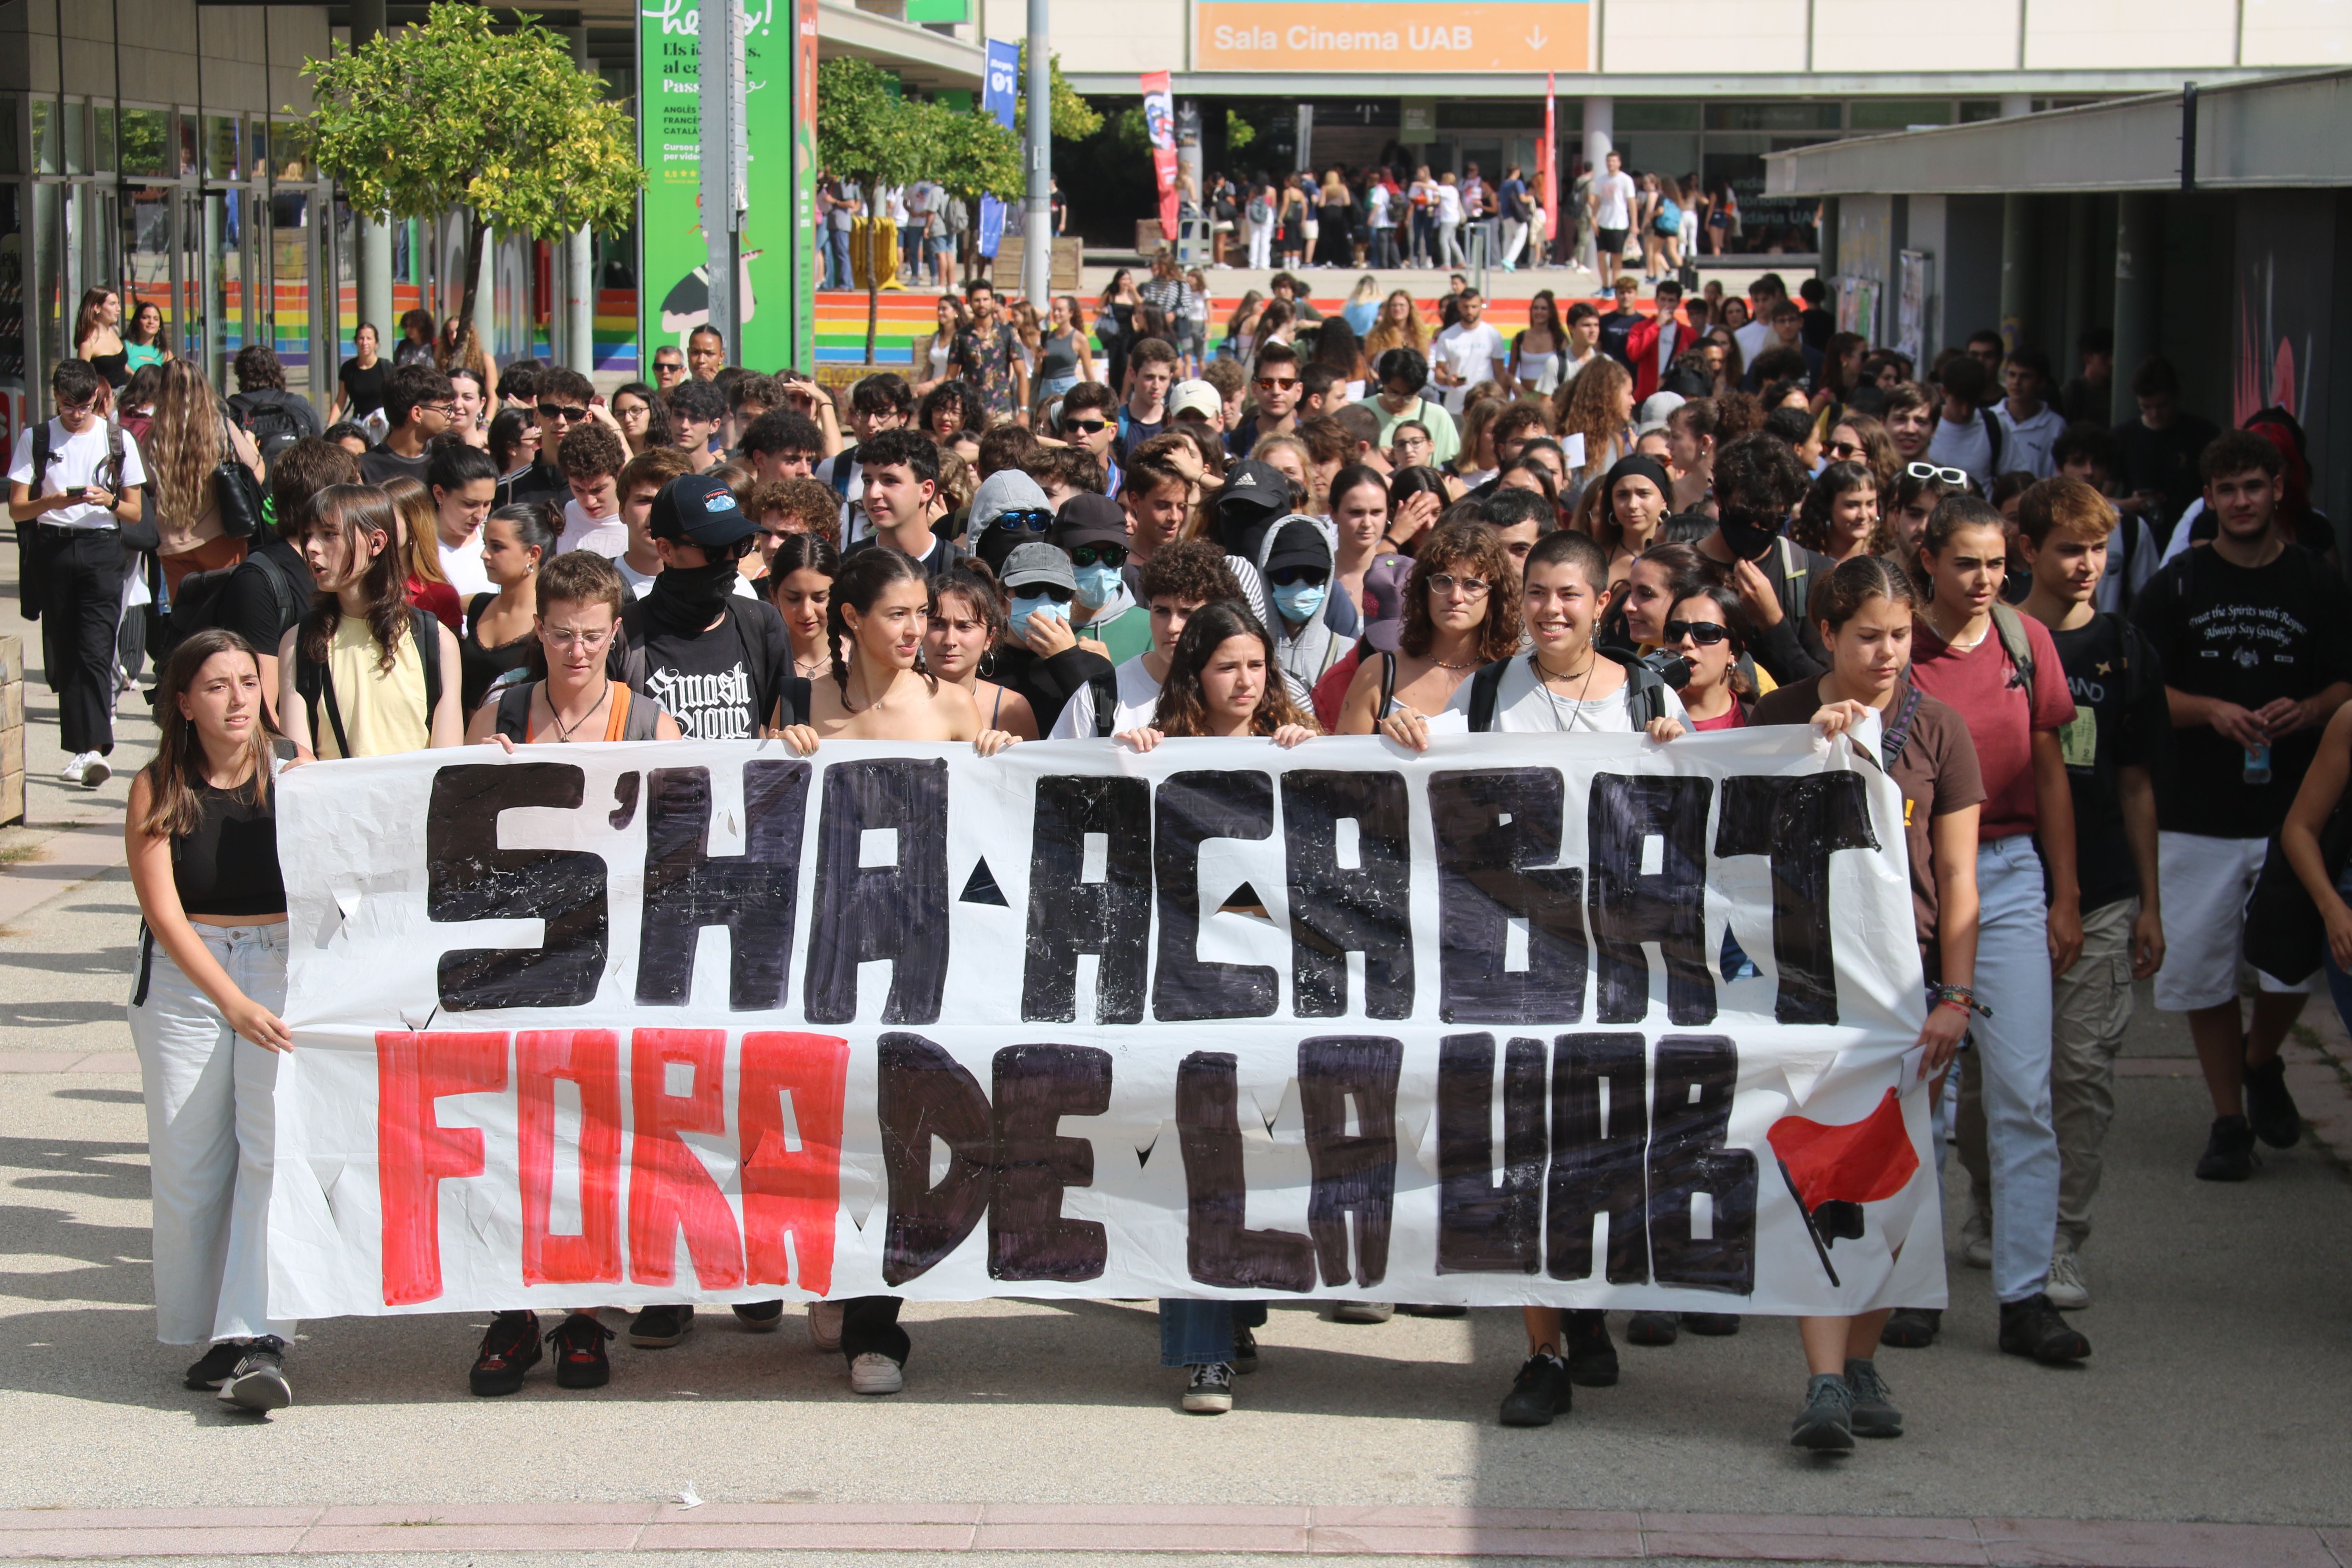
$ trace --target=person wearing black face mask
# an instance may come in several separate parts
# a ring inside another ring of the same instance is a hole
[[[751,548],[756,528],[721,480],[689,473],[667,483],[652,501],[647,525],[664,563],[645,597],[625,603],[614,657],[624,666],[614,673],[646,692],[674,716],[687,739],[753,739],[766,727],[802,722],[807,711],[807,681],[793,676],[790,634],[773,605],[739,594],[740,561]]]
[[[1718,450],[1713,469],[1718,526],[1696,545],[1702,555],[1727,568],[1727,581],[1747,610],[1755,629],[1749,654],[1779,685],[1788,685],[1821,673],[1828,665],[1809,605],[1812,585],[1825,581],[1836,563],[1786,538],[1783,526],[1808,488],[1806,473],[1788,444],[1761,432],[1734,440]]]

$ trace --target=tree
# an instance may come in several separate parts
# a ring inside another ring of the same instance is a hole
[[[1103,122],[1101,114],[1068,84],[1060,68],[1058,54],[1048,57],[1051,133],[1056,140],[1082,140],[1099,132]],[[1025,140],[1027,104],[1027,43],[1021,45],[1020,85],[1015,123],[1016,132]]]
[[[870,251],[875,195],[880,186],[909,184],[938,163],[940,120],[922,104],[892,98],[884,71],[868,60],[845,57],[820,60],[818,74],[818,144],[820,163],[833,174],[856,182],[868,203],[867,238],[868,314],[865,358],[872,363],[878,321],[878,269]]]
[[[461,321],[473,320],[484,240],[491,226],[552,241],[584,227],[608,234],[626,228],[646,175],[635,160],[633,124],[618,106],[604,100],[598,80],[578,69],[563,39],[532,21],[496,33],[486,9],[436,0],[425,25],[381,34],[356,51],[338,44],[326,60],[305,59],[303,72],[313,79],[315,108],[302,125],[319,167],[340,181],[354,211],[377,221],[435,217],[463,207],[468,221]]]

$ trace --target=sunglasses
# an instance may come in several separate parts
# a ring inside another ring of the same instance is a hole
[[[582,422],[590,418],[589,410],[553,404],[542,403],[537,405],[536,411],[540,419],[551,421]]]
[[[1065,431],[1088,435],[1099,433],[1108,427],[1108,422],[1101,419],[1086,420],[1078,419],[1064,419]]]
[[[996,529],[1043,534],[1048,530],[1055,517],[1052,510],[1038,509],[1025,509],[1000,512],[990,526]]]
[[[1433,574],[1427,580],[1427,585],[1433,591],[1441,595],[1452,593],[1458,587],[1465,596],[1475,599],[1486,596],[1490,590],[1490,584],[1486,580],[1475,577],[1458,577],[1450,574]]]
[[[1114,568],[1121,567],[1126,563],[1129,552],[1126,547],[1116,545],[1086,545],[1073,547],[1068,552],[1075,567],[1085,568],[1099,565]]]
[[[1074,589],[1051,584],[1025,584],[1013,586],[1012,592],[1018,596],[1041,595],[1057,605],[1067,605],[1075,598]]]
[[[1864,448],[1858,444],[1840,442],[1831,442],[1826,448],[1832,458],[1838,460],[1861,460],[1865,455]]]
[[[1297,387],[1301,382],[1297,378],[1258,377],[1255,383],[1256,386],[1263,390],[1283,390]]]
[[[1918,479],[1936,479],[1946,483],[1966,487],[1973,490],[1973,483],[1966,471],[1952,468],[1939,467],[1929,463],[1915,461],[1906,466],[1906,472],[1908,477]]]
[[[1670,620],[1664,624],[1665,643],[1670,646],[1688,638],[1701,647],[1710,647],[1725,640],[1730,636],[1729,627],[1718,623]]]
[[[1306,566],[1290,566],[1274,570],[1270,575],[1272,583],[1277,586],[1288,586],[1301,584],[1320,584],[1328,580],[1328,573],[1319,568]]]

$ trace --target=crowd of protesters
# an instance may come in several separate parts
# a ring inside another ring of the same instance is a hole
[[[2135,981],[2189,1021],[2213,1109],[2198,1178],[2237,1183],[2302,1134],[2278,1051],[2307,994],[2326,985],[2352,1016],[2352,912],[2336,813],[2352,770],[2352,610],[2293,416],[2273,408],[2228,431],[2198,418],[2163,360],[2132,368],[2133,416],[2112,425],[2112,345],[2088,333],[2073,375],[1988,331],[1922,365],[1832,328],[1816,289],[1765,277],[1742,299],[1616,279],[1612,302],[1538,300],[1507,340],[1461,280],[1436,300],[1367,290],[1325,312],[1289,278],[1212,353],[1166,261],[1120,308],[1147,329],[1097,361],[1076,299],[1030,316],[983,283],[947,297],[912,365],[830,395],[803,373],[741,370],[707,327],[608,396],[572,370],[407,357],[350,393],[380,429],[257,430],[272,402],[224,401],[188,366],[163,363],[150,400],[79,358],[52,377],[57,418],[17,443],[10,493],[77,778],[102,775],[124,619],[142,621],[163,742],[131,797],[131,863],[147,927],[131,1024],[147,1079],[162,1338],[209,1347],[186,1380],[256,1409],[290,1398],[262,1256],[287,937],[268,786],[287,764],[454,745],[778,736],[803,754],[835,738],[970,741],[983,755],[1043,737],[1152,749],[1196,735],[1264,736],[1286,748],[1372,731],[1422,748],[1433,730],[1687,733],[1779,723],[1864,735],[1902,794],[1938,1132],[1958,1142],[1963,1261],[1990,1272],[2002,1351],[2056,1365],[2087,1357],[2088,1244]],[[1831,1453],[1905,1429],[1876,1351],[1933,1343],[1940,1312],[1914,1307],[1800,1323],[1808,1378],[1791,1439]],[[1605,1314],[1533,1308],[1502,1421],[1547,1424],[1622,1370]],[[524,1310],[497,1314],[468,1373],[478,1394],[511,1393],[544,1355],[565,1387],[604,1384],[613,1333],[585,1302],[550,1327]],[[1230,1409],[1234,1375],[1258,1367],[1262,1305],[1164,1300],[1161,1351],[1193,1412]],[[910,1344],[893,1298],[814,1305],[807,1329],[866,1394],[902,1388]],[[1639,1346],[1741,1330],[1736,1315],[1644,1311],[1618,1331]],[[638,1310],[632,1346],[677,1344],[692,1307]],[[243,400],[283,384],[258,347],[238,356]],[[743,1328],[775,1329],[780,1301],[735,1306]],[[1340,1320],[1377,1324],[1395,1304],[1348,1301]],[[150,597],[121,616],[126,561]]]

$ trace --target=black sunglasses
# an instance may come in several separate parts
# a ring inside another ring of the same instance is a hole
[[[1074,599],[1074,589],[1050,584],[1026,584],[1013,587],[1012,591],[1015,596],[1041,595],[1058,605],[1066,605]]]
[[[1730,629],[1721,623],[1696,622],[1682,620],[1669,620],[1664,624],[1665,642],[1669,647],[1688,637],[1701,647],[1710,647],[1729,637]]]
[[[1068,552],[1075,566],[1082,568],[1100,565],[1116,568],[1125,565],[1129,552],[1126,547],[1118,545],[1087,545],[1072,547]]]
[[[537,405],[536,413],[542,419],[572,422],[583,422],[590,417],[589,410],[553,404],[542,403]]]
[[[991,524],[992,528],[1044,534],[1055,521],[1055,514],[1050,510],[1039,509],[1024,509],[1000,512]]]
[[[1323,569],[1308,566],[1287,566],[1275,569],[1270,574],[1270,580],[1276,586],[1286,586],[1303,583],[1319,584],[1328,580],[1328,573]]]
[[[1065,430],[1089,435],[1098,433],[1108,427],[1108,422],[1101,419],[1087,420],[1066,418],[1063,423]]]

